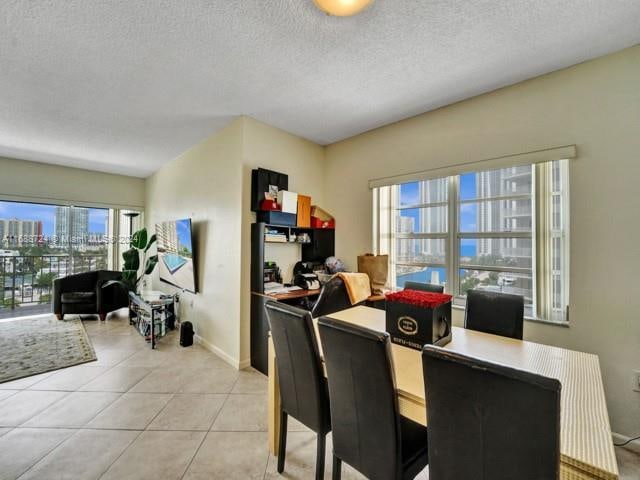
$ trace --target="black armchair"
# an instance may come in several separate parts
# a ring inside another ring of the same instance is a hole
[[[128,295],[124,288],[118,285],[112,285],[106,288],[101,287],[108,281],[121,279],[121,272],[115,271],[100,270],[72,275],[54,280],[53,285],[52,308],[58,319],[63,319],[65,314],[98,314],[101,320],[105,320],[108,313],[121,308],[128,306]]]

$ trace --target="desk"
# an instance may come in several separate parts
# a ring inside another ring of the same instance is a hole
[[[269,299],[280,301],[284,301],[297,299],[314,296],[320,294],[321,289],[316,289],[312,290],[295,290],[285,293],[269,294],[265,294],[254,292],[251,293],[258,295],[261,295]]]
[[[453,327],[453,339],[445,348],[492,362],[500,363],[560,380],[562,385],[561,400],[561,480],[601,479],[612,480],[618,479],[618,472],[611,434],[598,358],[594,355]],[[392,350],[400,414],[426,426],[426,407],[421,355],[420,351],[392,344]],[[277,454],[279,417],[279,388],[275,365],[275,356],[272,343],[269,338],[269,445],[271,453]],[[332,314],[331,317],[379,331],[385,331],[385,311],[360,306]]]

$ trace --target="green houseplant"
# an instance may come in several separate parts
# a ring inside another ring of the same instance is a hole
[[[155,234],[148,238],[147,228],[143,228],[135,232],[131,238],[130,246],[131,248],[123,253],[124,265],[122,273],[122,280],[112,280],[107,282],[102,286],[104,288],[114,284],[119,284],[128,291],[132,291],[138,293],[139,286],[144,276],[152,273],[155,268],[158,261],[158,255],[147,256],[150,247],[156,242],[156,236]],[[141,275],[138,276],[140,265],[144,265]]]

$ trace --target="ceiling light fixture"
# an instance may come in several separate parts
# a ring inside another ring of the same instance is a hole
[[[314,0],[314,2],[319,9],[330,15],[337,16],[351,16],[359,13],[369,6],[374,0]]]

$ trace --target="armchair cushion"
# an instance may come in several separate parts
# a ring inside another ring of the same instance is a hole
[[[69,292],[67,293],[62,293],[61,298],[61,302],[64,304],[95,304],[96,300],[96,292]]]

